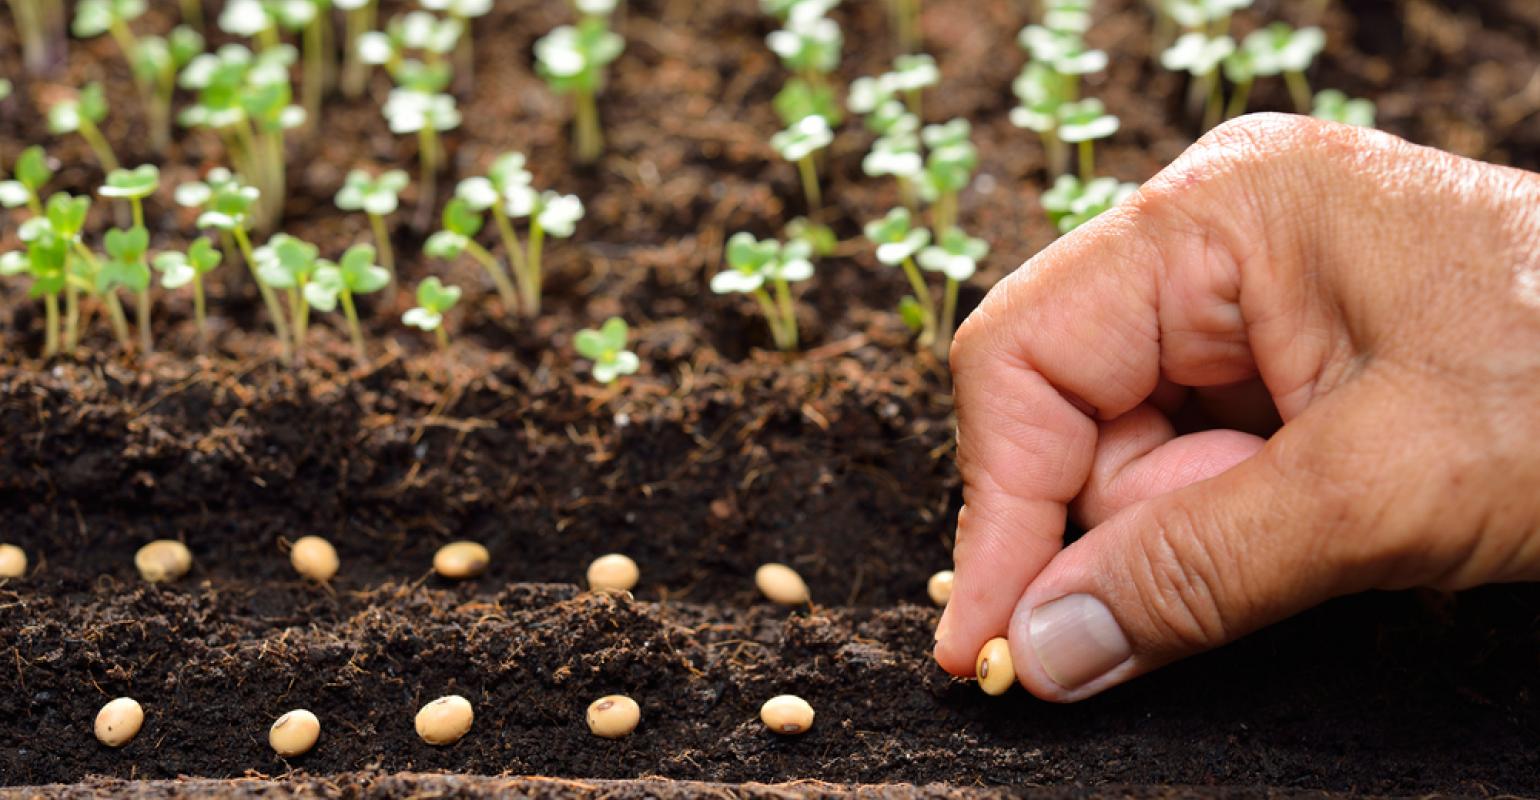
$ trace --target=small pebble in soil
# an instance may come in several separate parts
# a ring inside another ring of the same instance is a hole
[[[636,586],[639,580],[639,568],[635,561],[622,554],[608,554],[595,559],[588,568],[586,575],[590,591],[601,591],[626,592]]]
[[[329,581],[338,571],[340,564],[338,554],[330,542],[319,536],[307,535],[294,542],[290,552],[290,558],[293,568],[303,577],[323,583]]]
[[[760,591],[772,602],[784,605],[793,606],[805,604],[810,601],[810,594],[806,583],[798,573],[787,565],[776,563],[770,563],[760,566],[755,574],[755,582]]]
[[[433,561],[434,570],[443,577],[456,580],[461,580],[477,577],[485,572],[490,562],[490,555],[487,549],[479,543],[467,541],[457,541],[445,545],[436,552]]]
[[[622,695],[610,695],[595,701],[588,707],[586,718],[591,732],[596,736],[612,739],[622,738],[633,732],[639,723],[640,711],[638,704],[632,698]]]
[[[812,726],[814,718],[814,710],[804,699],[793,695],[780,695],[770,699],[763,704],[760,714],[762,722],[772,731],[779,734],[800,734],[805,732]]]
[[[943,570],[936,573],[929,578],[927,585],[927,591],[930,598],[937,606],[945,607],[948,603],[952,594],[954,577],[954,572],[950,570]]]
[[[192,555],[189,549],[180,541],[163,539],[150,542],[139,549],[134,556],[135,565],[142,578],[150,583],[170,582],[179,579],[190,570],[192,563]]]
[[[28,561],[26,554],[19,546],[8,544],[0,544],[0,579],[23,577],[27,569]]]
[[[120,697],[109,702],[102,707],[95,719],[94,732],[97,739],[105,745],[116,748],[121,747],[132,741],[141,729],[144,719],[144,713],[140,704],[132,698]]]
[[[427,744],[441,746],[454,744],[470,731],[475,715],[470,702],[460,695],[448,695],[434,700],[421,708],[415,717],[415,729],[420,738]]]
[[[313,713],[305,709],[295,709],[280,716],[272,725],[269,732],[269,744],[278,755],[284,757],[296,757],[304,754],[311,750],[317,742],[320,731],[320,722]]]
[[[981,650],[976,661],[976,674],[980,687],[986,694],[998,696],[1004,694],[1015,682],[1015,674],[1008,642],[1004,637],[995,637],[987,642]]]

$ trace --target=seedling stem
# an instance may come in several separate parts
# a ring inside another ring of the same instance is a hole
[[[821,208],[821,195],[815,162],[811,153],[798,161],[798,168],[803,188],[808,204],[809,215],[816,215]]]
[[[903,259],[902,267],[910,283],[916,298],[919,302],[923,320],[923,328],[918,342],[922,347],[929,346],[937,339],[936,324],[934,313],[934,300],[929,288],[912,257]]]
[[[367,214],[378,251],[381,263],[394,277],[396,271],[392,245],[388,229],[382,216],[375,214]]]
[[[1312,107],[1312,94],[1308,81],[1302,72],[1290,70],[1284,72],[1284,77],[1297,112],[1301,114],[1309,114]]]
[[[481,264],[492,279],[502,301],[507,309],[515,309],[520,307],[518,295],[502,266],[493,255],[478,243],[473,240],[467,240],[465,249],[477,262]]]
[[[594,91],[579,89],[574,93],[575,110],[574,131],[576,152],[580,163],[589,164],[595,162],[603,151],[603,137],[598,118],[598,112]]]
[[[289,327],[281,306],[273,290],[263,282],[257,274],[256,259],[248,236],[242,227],[238,226],[231,229],[246,264],[258,288],[273,324],[275,335],[280,343],[284,361],[293,364],[294,350]]]

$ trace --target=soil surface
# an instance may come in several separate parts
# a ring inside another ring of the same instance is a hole
[[[172,778],[230,782],[87,782],[49,795],[482,796],[862,795],[947,797],[998,784],[1047,787],[1046,796],[1296,796],[1294,792],[1487,795],[1540,793],[1540,595],[1533,587],[1498,587],[1451,597],[1405,592],[1340,600],[1291,622],[1072,708],[1031,699],[1017,689],[999,700],[943,675],[927,656],[938,611],[927,605],[924,579],[947,564],[959,483],[951,459],[953,425],[944,365],[913,353],[892,309],[906,288],[858,239],[859,225],[898,202],[890,183],[863,178],[858,163],[869,141],[854,122],[837,139],[826,165],[823,219],[846,241],[801,294],[805,353],[790,359],[762,351],[769,337],[751,304],[706,290],[726,237],[738,229],[768,235],[804,211],[795,171],[767,146],[778,125],[769,102],[784,75],[762,37],[772,28],[751,0],[632,0],[618,27],[628,41],[601,104],[610,150],[595,168],[567,167],[567,107],[530,70],[530,44],[567,17],[566,3],[508,1],[477,25],[478,74],[460,96],[466,125],[448,139],[454,176],[475,174],[506,148],[530,154],[536,183],[583,197],[588,213],[576,237],[550,244],[547,314],[517,323],[504,316],[474,265],[430,263],[412,227],[410,189],[394,236],[407,286],[432,273],[469,287],[450,323],[456,344],[447,358],[396,320],[409,299],[365,301],[372,358],[356,364],[334,319],[317,324],[301,369],[281,365],[249,277],[226,267],[210,289],[214,349],[198,357],[189,301],[179,295],[156,300],[158,353],[128,363],[98,318],[78,360],[33,357],[43,344],[41,311],[18,283],[0,283],[0,539],[25,547],[35,569],[23,580],[0,585],[0,786]],[[1530,169],[1540,167],[1540,14],[1527,0],[1332,2],[1323,21],[1332,42],[1311,79],[1377,100],[1381,126],[1418,142]],[[981,153],[980,180],[962,201],[961,223],[995,247],[963,305],[1054,238],[1040,207],[1042,150],[1006,120],[1026,4],[1002,0],[931,2],[923,20],[944,88],[926,95],[926,118],[972,119]],[[1110,70],[1086,83],[1124,121],[1100,168],[1125,180],[1145,180],[1189,144],[1197,132],[1182,112],[1182,82],[1151,68],[1148,18],[1138,0],[1101,0],[1090,39],[1114,56]],[[17,96],[0,105],[0,164],[28,143],[44,142],[62,171],[50,189],[89,192],[101,179],[79,140],[50,138],[36,109],[62,86],[103,79],[115,101],[107,129],[125,164],[151,159],[130,78],[109,40],[72,43],[68,61],[47,81],[20,74],[8,11],[0,8],[0,74],[17,76]],[[381,76],[368,98],[327,107],[323,136],[296,139],[285,227],[333,255],[368,234],[364,219],[337,213],[330,204],[351,167],[414,169],[414,143],[388,134],[377,103],[388,87]],[[572,334],[615,313],[634,327],[642,373],[610,390],[591,385]],[[846,32],[842,79],[883,70],[892,56],[880,3],[848,2],[834,12]],[[424,746],[411,731],[415,710],[434,696],[453,692],[469,697],[478,714],[467,738],[450,749]],[[787,561],[808,579],[817,606],[795,612],[760,605],[750,576],[765,561]],[[194,572],[169,587],[144,586],[133,572],[132,555],[145,541],[185,540],[195,555]],[[579,582],[592,557],[616,550],[634,556],[644,576],[633,599],[583,594]],[[296,579],[286,558],[287,543],[307,533],[327,536],[339,548],[343,570],[328,588]],[[486,577],[454,586],[428,574],[432,551],[454,539],[481,540],[494,554]],[[127,693],[147,709],[139,739],[119,752],[91,738],[90,722],[102,702]],[[267,725],[293,707],[311,708],[324,722],[314,753],[286,762],[265,744]],[[582,710],[593,698],[623,691],[642,703],[643,725],[616,742],[591,737]],[[802,694],[818,711],[808,734],[783,739],[758,723],[757,709],[772,694]],[[218,141],[186,135],[162,161],[165,185],[189,179],[221,161]],[[149,205],[155,249],[182,246],[193,221],[169,201],[169,190]],[[1260,20],[1309,22],[1311,5],[1262,0],[1236,24],[1242,34]],[[408,771],[551,776],[549,781],[411,775]],[[1260,86],[1253,109],[1286,107],[1283,87]],[[144,30],[165,29],[175,4],[154,4]],[[0,216],[0,251],[15,246],[13,218]],[[301,773],[278,784],[243,779]]]

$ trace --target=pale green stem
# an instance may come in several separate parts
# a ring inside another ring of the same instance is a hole
[[[527,260],[528,280],[531,289],[524,303],[524,313],[530,317],[538,316],[541,308],[543,280],[542,262],[543,258],[544,230],[537,220],[531,219],[528,256]]]
[[[303,363],[303,353],[308,331],[309,305],[303,298],[303,290],[305,281],[301,280],[296,286],[287,289],[287,294],[290,310],[293,315],[294,349],[295,363]]]
[[[81,116],[79,127],[79,132],[98,159],[105,172],[112,172],[122,168],[110,145],[95,124]]]
[[[1296,112],[1300,114],[1309,114],[1312,106],[1312,97],[1309,84],[1303,72],[1295,71],[1286,71],[1284,75]]]
[[[44,295],[45,309],[45,346],[43,356],[47,358],[56,355],[59,349],[59,330],[60,326],[59,313],[59,300],[57,291]]]
[[[393,282],[396,272],[393,250],[389,232],[383,217],[375,214],[366,214],[370,222],[373,234],[379,254],[381,265],[391,272]]]
[[[447,351],[449,347],[449,341],[447,333],[445,329],[445,321],[441,320],[439,325],[435,329],[436,338],[441,351]]]
[[[951,278],[947,278],[944,292],[942,316],[939,335],[937,336],[936,349],[937,355],[944,359],[947,355],[948,348],[955,328],[955,317],[958,298],[959,283]]]
[[[505,271],[499,262],[477,242],[469,241],[465,249],[477,262],[481,264],[492,280],[501,299],[507,313],[516,313],[519,307],[519,300],[516,292]]]
[[[808,205],[808,211],[810,216],[818,213],[821,208],[821,193],[815,164],[811,154],[797,161],[800,178]]]
[[[324,59],[324,43],[322,26],[324,15],[320,14],[302,31],[303,61],[303,103],[306,110],[306,128],[318,131],[326,70]]]
[[[202,0],[180,0],[181,14],[184,22],[198,31],[203,32],[205,25],[202,4]]]
[[[109,312],[109,317],[116,336],[125,353],[132,352],[134,346],[126,317],[115,290],[110,290],[104,294],[104,300]]]
[[[1093,179],[1095,173],[1094,152],[1094,142],[1088,139],[1078,143],[1079,172],[1082,182],[1087,183]]]
[[[355,350],[357,361],[361,364],[367,361],[367,352],[352,297],[351,292],[345,289],[340,293],[339,298],[345,314],[351,340]]]
[[[293,363],[294,353],[292,341],[286,317],[273,289],[261,280],[257,272],[253,250],[249,238],[243,228],[236,227],[231,231],[240,249],[244,260],[258,288],[271,319],[275,332],[275,336],[280,342],[283,358],[286,363]]]
[[[345,23],[346,37],[344,62],[341,85],[344,95],[350,98],[355,98],[362,94],[366,86],[369,74],[367,65],[358,57],[357,38],[363,33],[372,29],[375,5],[372,1],[360,7],[347,12]]]
[[[1223,89],[1223,83],[1217,70],[1210,77],[1209,95],[1205,105],[1203,127],[1205,131],[1218,125],[1222,118],[1224,104]]]
[[[151,315],[152,303],[148,286],[145,288],[137,291],[136,312],[141,352],[147,354],[153,350],[153,343],[151,331]]]
[[[794,305],[788,284],[784,279],[775,279],[776,298],[785,333],[787,338],[788,346],[782,349],[795,350],[798,345],[798,328]]]
[[[602,153],[603,147],[603,138],[600,126],[595,95],[591,91],[578,90],[574,95],[575,110],[574,129],[575,149],[577,158],[580,163],[589,164],[597,160]]]
[[[955,224],[956,216],[957,196],[956,192],[948,190],[941,193],[936,200],[932,210],[932,220],[936,235],[940,235],[951,229]]]
[[[421,170],[420,193],[418,213],[418,221],[424,223],[431,217],[431,212],[436,200],[437,191],[436,187],[439,156],[437,130],[430,124],[424,126],[419,132],[419,158]]]
[[[788,351],[792,348],[784,331],[782,323],[774,301],[762,286],[755,289],[753,293],[761,308],[771,332],[773,340],[778,350]]]
[[[906,258],[902,265],[904,271],[911,285],[912,290],[921,307],[923,322],[920,344],[924,346],[928,346],[935,341],[936,333],[935,305],[933,296],[921,273],[912,258]]]
[[[73,281],[67,280],[65,290],[65,320],[64,345],[67,352],[73,354],[78,345],[79,301],[78,290]]]
[[[208,341],[206,321],[206,303],[204,287],[201,276],[195,274],[193,280],[195,318],[198,331],[200,353],[206,353],[208,346]]]
[[[1232,119],[1245,114],[1249,101],[1249,96],[1253,86],[1253,80],[1249,79],[1240,83],[1234,88],[1225,112],[1225,119]]]

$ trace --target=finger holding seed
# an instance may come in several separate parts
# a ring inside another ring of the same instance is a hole
[[[478,543],[469,541],[457,541],[445,545],[436,552],[433,561],[434,570],[443,577],[455,580],[463,580],[480,576],[485,572],[490,562],[490,555],[486,547]]]
[[[1008,642],[1004,637],[995,637],[987,642],[981,650],[976,661],[976,675],[981,689],[987,694],[995,696],[1003,694],[1017,681]]]
[[[586,717],[589,728],[594,735],[611,739],[623,738],[633,732],[640,722],[640,710],[638,704],[632,698],[622,695],[610,695],[595,701],[588,707]]]
[[[192,554],[185,544],[177,540],[162,539],[150,542],[139,549],[136,553],[134,559],[135,566],[144,580],[151,583],[172,582],[184,576],[192,567]]]
[[[6,543],[0,545],[0,579],[15,578],[20,578],[24,576],[28,565],[28,561],[25,551],[18,546]]]
[[[931,576],[927,583],[927,592],[934,604],[944,608],[948,603],[951,597],[953,586],[954,574],[953,570],[942,570]]]
[[[596,558],[588,568],[586,577],[590,590],[597,592],[601,591],[622,592],[628,591],[635,587],[639,581],[639,568],[635,561],[623,554],[613,553]]]
[[[144,713],[140,704],[134,699],[127,697],[119,697],[107,703],[99,710],[94,723],[94,732],[97,739],[107,747],[120,748],[132,741],[141,729],[144,721]]]
[[[310,751],[317,742],[320,731],[320,722],[313,713],[305,709],[295,709],[280,716],[272,725],[269,732],[269,744],[279,756],[288,758],[302,755]]]
[[[801,698],[793,695],[780,695],[771,698],[763,704],[760,714],[762,722],[774,733],[786,735],[799,735],[810,729],[814,720],[815,713],[811,705]]]
[[[319,536],[307,535],[294,542],[290,552],[291,566],[303,577],[319,582],[325,583],[335,576],[340,566],[340,562],[337,552],[329,541]]]
[[[421,708],[415,718],[415,729],[420,738],[429,745],[444,746],[453,744],[462,738],[472,727],[474,716],[473,708],[467,699],[458,695],[448,695],[434,700]]]
[[[774,603],[790,606],[798,606],[810,602],[810,592],[803,578],[789,566],[779,563],[767,563],[758,568],[755,574],[755,583],[763,595]]]

